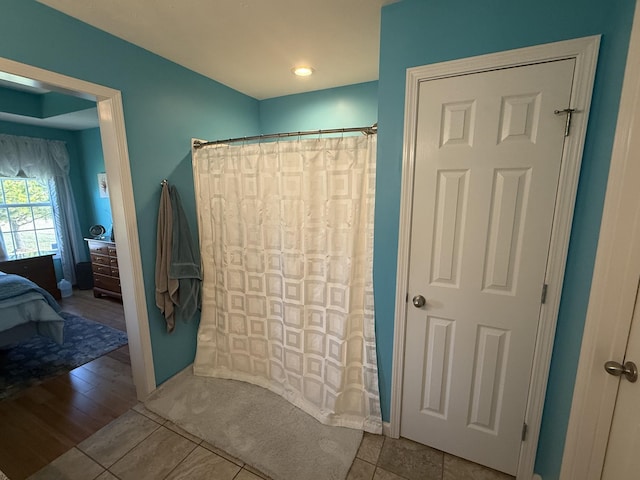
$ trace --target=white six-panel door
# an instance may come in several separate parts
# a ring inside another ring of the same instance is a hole
[[[400,435],[511,474],[516,474],[536,337],[564,139],[564,118],[553,113],[569,106],[575,60],[571,59],[426,81],[420,83],[415,155],[409,283],[402,406]],[[412,298],[421,295],[427,300],[423,307],[411,306]]]

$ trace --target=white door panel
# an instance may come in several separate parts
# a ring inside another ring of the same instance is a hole
[[[408,307],[407,316],[401,435],[510,474],[516,472],[534,350],[564,139],[564,118],[554,115],[554,110],[567,108],[570,98],[575,60],[560,61],[421,82],[419,93],[409,280],[409,298],[423,294],[427,304],[421,308]]]

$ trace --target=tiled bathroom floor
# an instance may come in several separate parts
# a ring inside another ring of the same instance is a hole
[[[176,480],[180,479],[197,480],[269,480],[267,476],[183,430],[179,427],[147,410],[141,403],[30,477],[30,480]],[[366,433],[346,480],[512,480],[513,478],[405,439],[396,440]]]

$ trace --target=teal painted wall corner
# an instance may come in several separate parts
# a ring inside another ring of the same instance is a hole
[[[377,81],[364,83],[316,91],[302,94],[290,95],[260,101],[260,127],[263,134],[297,131],[369,126],[377,122],[377,113],[378,98]]]
[[[86,220],[86,224],[82,225],[83,234],[86,236],[91,225],[99,224],[105,227],[107,234],[110,234],[112,221],[110,202],[109,197],[101,197],[98,184],[97,175],[105,172],[105,167],[99,128],[81,130],[74,133],[76,137],[83,161],[83,184],[85,191],[86,207],[87,211]]]

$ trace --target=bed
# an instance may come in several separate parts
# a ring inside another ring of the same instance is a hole
[[[60,307],[50,294],[28,279],[17,275],[0,272],[0,347],[14,343],[35,335],[43,335],[49,337],[58,343],[62,345],[63,337],[64,319],[59,315]]]

